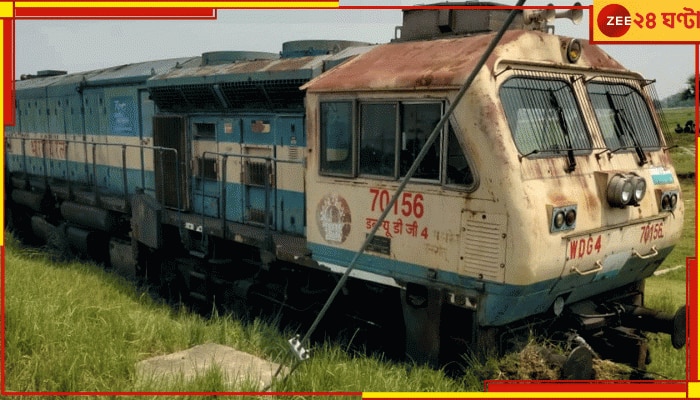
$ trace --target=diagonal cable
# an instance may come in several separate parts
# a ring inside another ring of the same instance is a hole
[[[295,362],[287,375],[282,379],[285,379],[296,369],[297,365],[309,357],[309,353],[302,346],[307,343],[349,277],[359,258],[365,251],[378,230],[400,196],[411,178],[417,170],[419,166],[462,98],[473,82],[479,72],[513,21],[516,15],[521,11],[516,8],[524,4],[526,0],[519,0],[514,9],[509,14],[504,23],[490,43],[451,103],[449,107],[431,133],[405,176],[401,181],[399,186],[375,224],[366,237],[361,247],[355,254],[347,268],[310,327],[302,338],[295,337],[289,340],[293,353],[297,355]],[[278,376],[282,368],[281,363],[272,380]]]

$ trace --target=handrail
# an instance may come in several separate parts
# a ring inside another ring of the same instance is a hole
[[[49,150],[47,153],[47,144],[61,143],[66,147],[61,151],[65,152],[64,162],[66,170],[64,175],[68,186],[69,196],[73,196],[73,181],[70,176],[68,165],[70,161],[68,156],[70,144],[91,145],[92,158],[91,162],[93,182],[95,194],[95,201],[99,202],[100,193],[97,178],[97,147],[121,147],[121,160],[122,186],[125,205],[129,205],[129,183],[127,169],[127,148],[153,150],[154,157],[157,151],[159,155],[161,179],[161,190],[164,194],[164,170],[162,153],[167,152],[172,152],[176,160],[180,160],[177,149],[167,147],[138,144],[108,143],[90,142],[86,140],[40,138],[16,137],[7,137],[6,140],[19,139],[22,144],[22,154],[24,175],[28,176],[26,141],[41,141],[41,156],[43,160],[43,172],[45,183],[48,183],[49,176],[48,171],[47,158],[54,159]],[[141,188],[146,189],[145,174],[145,164],[143,157],[139,156],[141,175]],[[183,202],[180,191],[177,189],[177,198],[178,220],[181,220],[180,215]],[[176,187],[180,188],[180,164],[176,161],[175,170]],[[83,163],[88,168],[87,147],[84,151],[86,156]],[[90,183],[87,175],[86,183]],[[155,185],[152,190],[156,191]],[[80,161],[73,161],[80,164]],[[160,205],[164,205],[163,200]]]

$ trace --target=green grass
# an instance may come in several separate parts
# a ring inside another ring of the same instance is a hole
[[[279,342],[271,341],[263,343],[258,338],[271,336],[262,326],[244,327],[232,319],[220,318],[206,320],[185,311],[175,312],[152,301],[150,297],[135,290],[133,285],[105,272],[93,265],[77,262],[57,263],[33,250],[20,249],[8,236],[6,259],[6,297],[7,389],[15,391],[117,391],[134,389],[135,362],[152,356],[172,352],[210,341],[220,342],[244,349],[252,353],[272,355],[281,348]]]
[[[681,179],[682,200],[684,205],[684,224],[681,239],[674,249],[664,261],[660,268],[661,269],[674,267],[680,265],[686,265],[686,257],[694,257],[696,254],[696,242],[695,237],[696,223],[695,219],[696,211],[696,196],[695,194],[696,188],[694,179]]]
[[[260,321],[245,325],[224,315],[206,319],[182,310],[174,311],[136,290],[132,283],[126,282],[94,265],[77,262],[56,262],[37,250],[22,248],[6,235],[7,390],[14,391],[74,392],[79,391],[164,391],[195,392],[251,390],[250,385],[226,386],[220,371],[214,369],[192,380],[166,384],[162,382],[138,383],[135,374],[135,363],[151,356],[174,352],[207,342],[221,343],[277,362],[286,356],[286,335]],[[286,392],[367,391],[479,391],[483,389],[483,379],[495,378],[508,367],[501,361],[491,359],[483,364],[475,363],[465,376],[455,379],[446,377],[443,372],[421,367],[393,363],[379,358],[347,353],[344,349],[325,344],[315,349],[314,357],[300,366],[289,378],[275,386],[273,390]],[[649,306],[671,311],[684,302],[684,273],[678,272],[649,279],[647,301]],[[671,349],[667,337],[652,335],[653,362],[649,370],[664,378],[683,379],[685,375],[684,352]]]
[[[690,107],[684,108],[668,109],[663,111],[666,123],[664,130],[671,141],[670,145],[679,146],[671,149],[671,156],[678,174],[688,174],[695,173],[696,169],[694,152],[695,146],[695,134],[678,134],[674,132],[676,124],[680,124],[681,126],[685,126],[686,121],[695,119],[695,109]]]
[[[217,316],[205,319],[184,310],[175,311],[154,301],[147,295],[138,292],[132,284],[104,271],[98,266],[77,262],[57,262],[37,250],[23,248],[6,234],[6,384],[9,391],[69,392],[88,391],[107,392],[154,391],[251,391],[250,385],[228,386],[223,382],[221,372],[214,369],[189,382],[176,382],[169,386],[160,382],[138,383],[135,374],[135,363],[149,357],[183,350],[198,344],[215,342],[257,355],[272,361],[282,360],[287,354],[286,338],[275,327],[259,321],[244,324],[226,316]],[[289,379],[275,386],[274,390],[299,392],[322,391],[473,391],[482,389],[446,377],[442,372],[423,367],[413,368],[362,355],[352,356],[337,347],[325,345],[315,350],[315,356],[299,368]]]
[[[647,282],[645,296],[645,305],[650,308],[663,311],[672,314],[682,305],[686,303],[685,268],[665,275],[650,278]],[[649,343],[652,362],[648,367],[649,371],[661,378],[675,379],[682,380],[686,379],[686,357],[685,348],[677,350],[672,347],[669,335],[661,334],[649,334],[650,341]]]
[[[696,140],[694,134],[678,134],[673,131],[677,123],[684,127],[687,120],[695,120],[695,111],[692,107],[663,110],[666,122],[666,134],[672,139],[672,144],[679,147],[671,149],[671,155],[677,173],[681,176],[681,187],[685,210],[683,231],[681,240],[659,269],[670,268],[681,265],[685,265],[687,257],[694,257],[696,253],[696,192],[695,177],[696,169],[695,154]],[[686,303],[686,272],[685,267],[667,274],[650,278],[646,284],[645,305],[651,308],[673,313],[678,307]],[[651,334],[650,339],[650,346],[652,357],[652,362],[649,366],[650,371],[664,377],[675,379],[686,379],[685,349],[677,350],[672,348],[668,335]]]

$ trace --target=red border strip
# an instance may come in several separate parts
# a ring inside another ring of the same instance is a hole
[[[486,389],[490,393],[519,392],[571,392],[590,393],[621,392],[644,393],[687,392],[687,387],[686,382],[680,381],[655,381],[657,380],[646,383],[635,383],[619,381],[587,381],[573,382],[569,381],[565,382],[557,381],[493,381],[485,382]]]
[[[4,48],[3,63],[3,81],[5,86],[4,93],[4,99],[3,121],[5,125],[15,125],[15,92],[14,87],[15,75],[15,48],[14,44],[15,28],[15,23],[14,19],[2,19],[3,29],[3,44]]]
[[[20,19],[128,19],[215,19],[217,15],[216,9],[195,7],[185,8],[177,8],[155,7],[151,8],[137,7],[107,7],[103,8],[43,7],[36,8],[15,8],[15,18]]]

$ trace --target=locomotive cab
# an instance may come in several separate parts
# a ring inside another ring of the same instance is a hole
[[[447,351],[444,337],[459,335],[476,348],[488,343],[496,347],[503,342],[501,331],[521,327],[533,319],[566,320],[591,341],[624,335],[607,331],[620,328],[620,319],[633,312],[652,315],[665,331],[684,343],[684,308],[676,316],[659,316],[643,308],[643,280],[652,274],[671,250],[681,235],[683,212],[679,186],[653,104],[652,83],[623,67],[600,49],[584,40],[562,37],[532,27],[542,20],[526,13],[515,20],[459,102],[384,221],[378,221],[401,182],[419,147],[441,119],[494,35],[489,26],[505,19],[499,10],[434,10],[406,10],[401,39],[379,46],[309,82],[306,88],[309,153],[307,173],[308,245],[319,264],[334,271],[343,271],[376,224],[381,224],[350,276],[397,288],[402,300],[407,353],[413,360],[435,362]],[[647,349],[632,344],[642,355],[625,361],[643,368]]]

